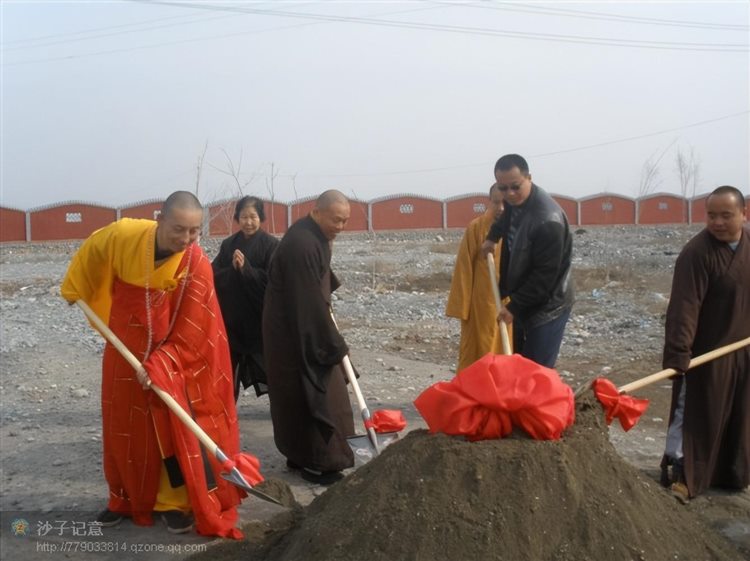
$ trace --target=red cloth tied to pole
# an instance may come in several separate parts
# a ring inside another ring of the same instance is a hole
[[[630,430],[638,421],[647,408],[649,403],[648,399],[641,399],[622,394],[610,380],[602,377],[595,379],[592,384],[593,390],[597,398],[604,408],[607,425],[611,424],[612,420],[616,417],[620,422],[622,428],[626,431]]]
[[[380,409],[382,410],[377,410],[372,414],[371,421],[373,427],[376,433],[398,432],[404,429],[407,423],[401,410],[390,410]]]
[[[236,467],[248,484],[249,483],[252,487],[264,481],[264,478],[260,472],[260,461],[254,455],[247,453],[238,453],[229,461],[226,463],[234,463],[227,471],[231,471],[231,467]]]
[[[438,382],[422,392],[413,403],[425,420],[431,432],[441,432],[451,435],[463,435],[471,441],[506,437],[514,427],[521,428],[533,438],[540,440],[558,440],[565,429],[571,426],[575,419],[574,397],[571,388],[562,381],[556,371],[542,366],[517,354],[508,356],[489,353],[460,372],[450,382]]]

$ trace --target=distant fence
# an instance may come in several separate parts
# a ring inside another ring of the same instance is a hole
[[[116,208],[80,201],[68,201],[27,210],[22,210],[0,206],[0,242],[67,240],[83,239],[97,229],[117,219],[125,217],[155,219],[162,205],[163,199],[152,199]],[[370,201],[351,200],[351,217],[346,231],[369,231],[465,228],[471,220],[486,212],[489,203],[487,193],[469,193],[442,200],[413,194],[403,194],[374,199]],[[689,199],[666,193],[659,193],[636,199],[605,193],[578,199],[552,194],[565,212],[571,225],[693,224],[705,222],[705,194]],[[314,204],[314,196],[290,202],[264,200],[266,220],[264,227],[270,233],[283,234],[295,221],[309,213]],[[236,199],[225,199],[207,203],[204,230],[208,236],[226,236],[238,229],[232,218]],[[746,214],[750,219],[750,198],[746,198]]]

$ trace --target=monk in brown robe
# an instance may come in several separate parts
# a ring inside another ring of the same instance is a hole
[[[263,314],[264,353],[267,363],[267,380],[275,442],[279,450],[287,459],[288,468],[300,469],[303,479],[321,484],[330,484],[342,477],[341,470],[353,466],[353,454],[345,437],[354,434],[353,414],[346,387],[345,376],[340,364],[349,349],[331,317],[331,294],[340,285],[330,268],[332,242],[345,226],[350,216],[350,206],[345,196],[337,191],[325,191],[317,200],[312,212],[292,225],[279,244],[270,265]]]
[[[472,220],[465,231],[457,255],[445,312],[446,316],[461,319],[461,327],[457,373],[490,352],[497,354],[502,354],[502,343],[496,319],[497,313],[487,262],[481,251],[481,246],[487,235],[491,224],[500,217],[503,211],[503,196],[494,183],[489,190],[489,206],[484,214]],[[499,279],[499,268],[501,243],[495,246],[494,254],[497,279]]]
[[[663,366],[684,373],[691,358],[750,336],[750,231],[745,224],[745,198],[737,188],[724,186],[716,189],[707,199],[707,227],[686,244],[676,261],[671,295],[666,318]],[[696,368],[674,379],[671,410],[666,449],[662,464],[662,483],[671,486],[672,493],[683,503],[712,486],[741,490],[750,483],[750,346]],[[668,474],[669,464],[672,468],[671,479]]]

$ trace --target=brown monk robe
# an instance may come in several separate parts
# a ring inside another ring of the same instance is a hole
[[[722,222],[716,229],[709,216],[708,226],[689,241],[677,259],[665,328],[664,367],[684,372],[691,358],[750,336],[750,231],[741,225],[744,220],[744,198],[738,190],[733,196],[731,189],[719,188],[708,199],[709,215],[719,217],[721,208],[714,212],[712,206],[724,202],[731,211],[732,196],[738,200],[734,227],[738,241],[723,240],[729,230]],[[744,348],[691,370],[674,381],[670,426],[673,422],[680,389],[685,385],[682,433],[682,476],[691,498],[713,486],[740,490],[750,484],[750,346]],[[661,467],[676,462],[667,453]]]
[[[287,232],[277,248],[271,263],[263,313],[264,353],[267,361],[268,387],[275,442],[279,450],[288,460],[288,465],[325,473],[338,472],[353,465],[353,455],[345,437],[354,434],[353,416],[341,363],[349,348],[336,328],[330,313],[331,293],[340,285],[330,269],[331,241],[337,233],[323,218],[322,225],[314,219],[313,214],[297,221]],[[344,197],[347,219],[349,205]]]

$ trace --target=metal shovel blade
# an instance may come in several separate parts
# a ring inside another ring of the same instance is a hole
[[[255,496],[263,500],[283,506],[281,502],[274,498],[258,490],[250,485],[235,466],[230,473],[222,472],[221,477],[246,491],[246,492]]]
[[[367,434],[351,436],[347,438],[348,443],[354,454],[356,467],[362,465],[373,459],[377,454]],[[385,433],[377,433],[377,439],[380,450],[387,446],[398,439],[398,432],[387,432]]]

